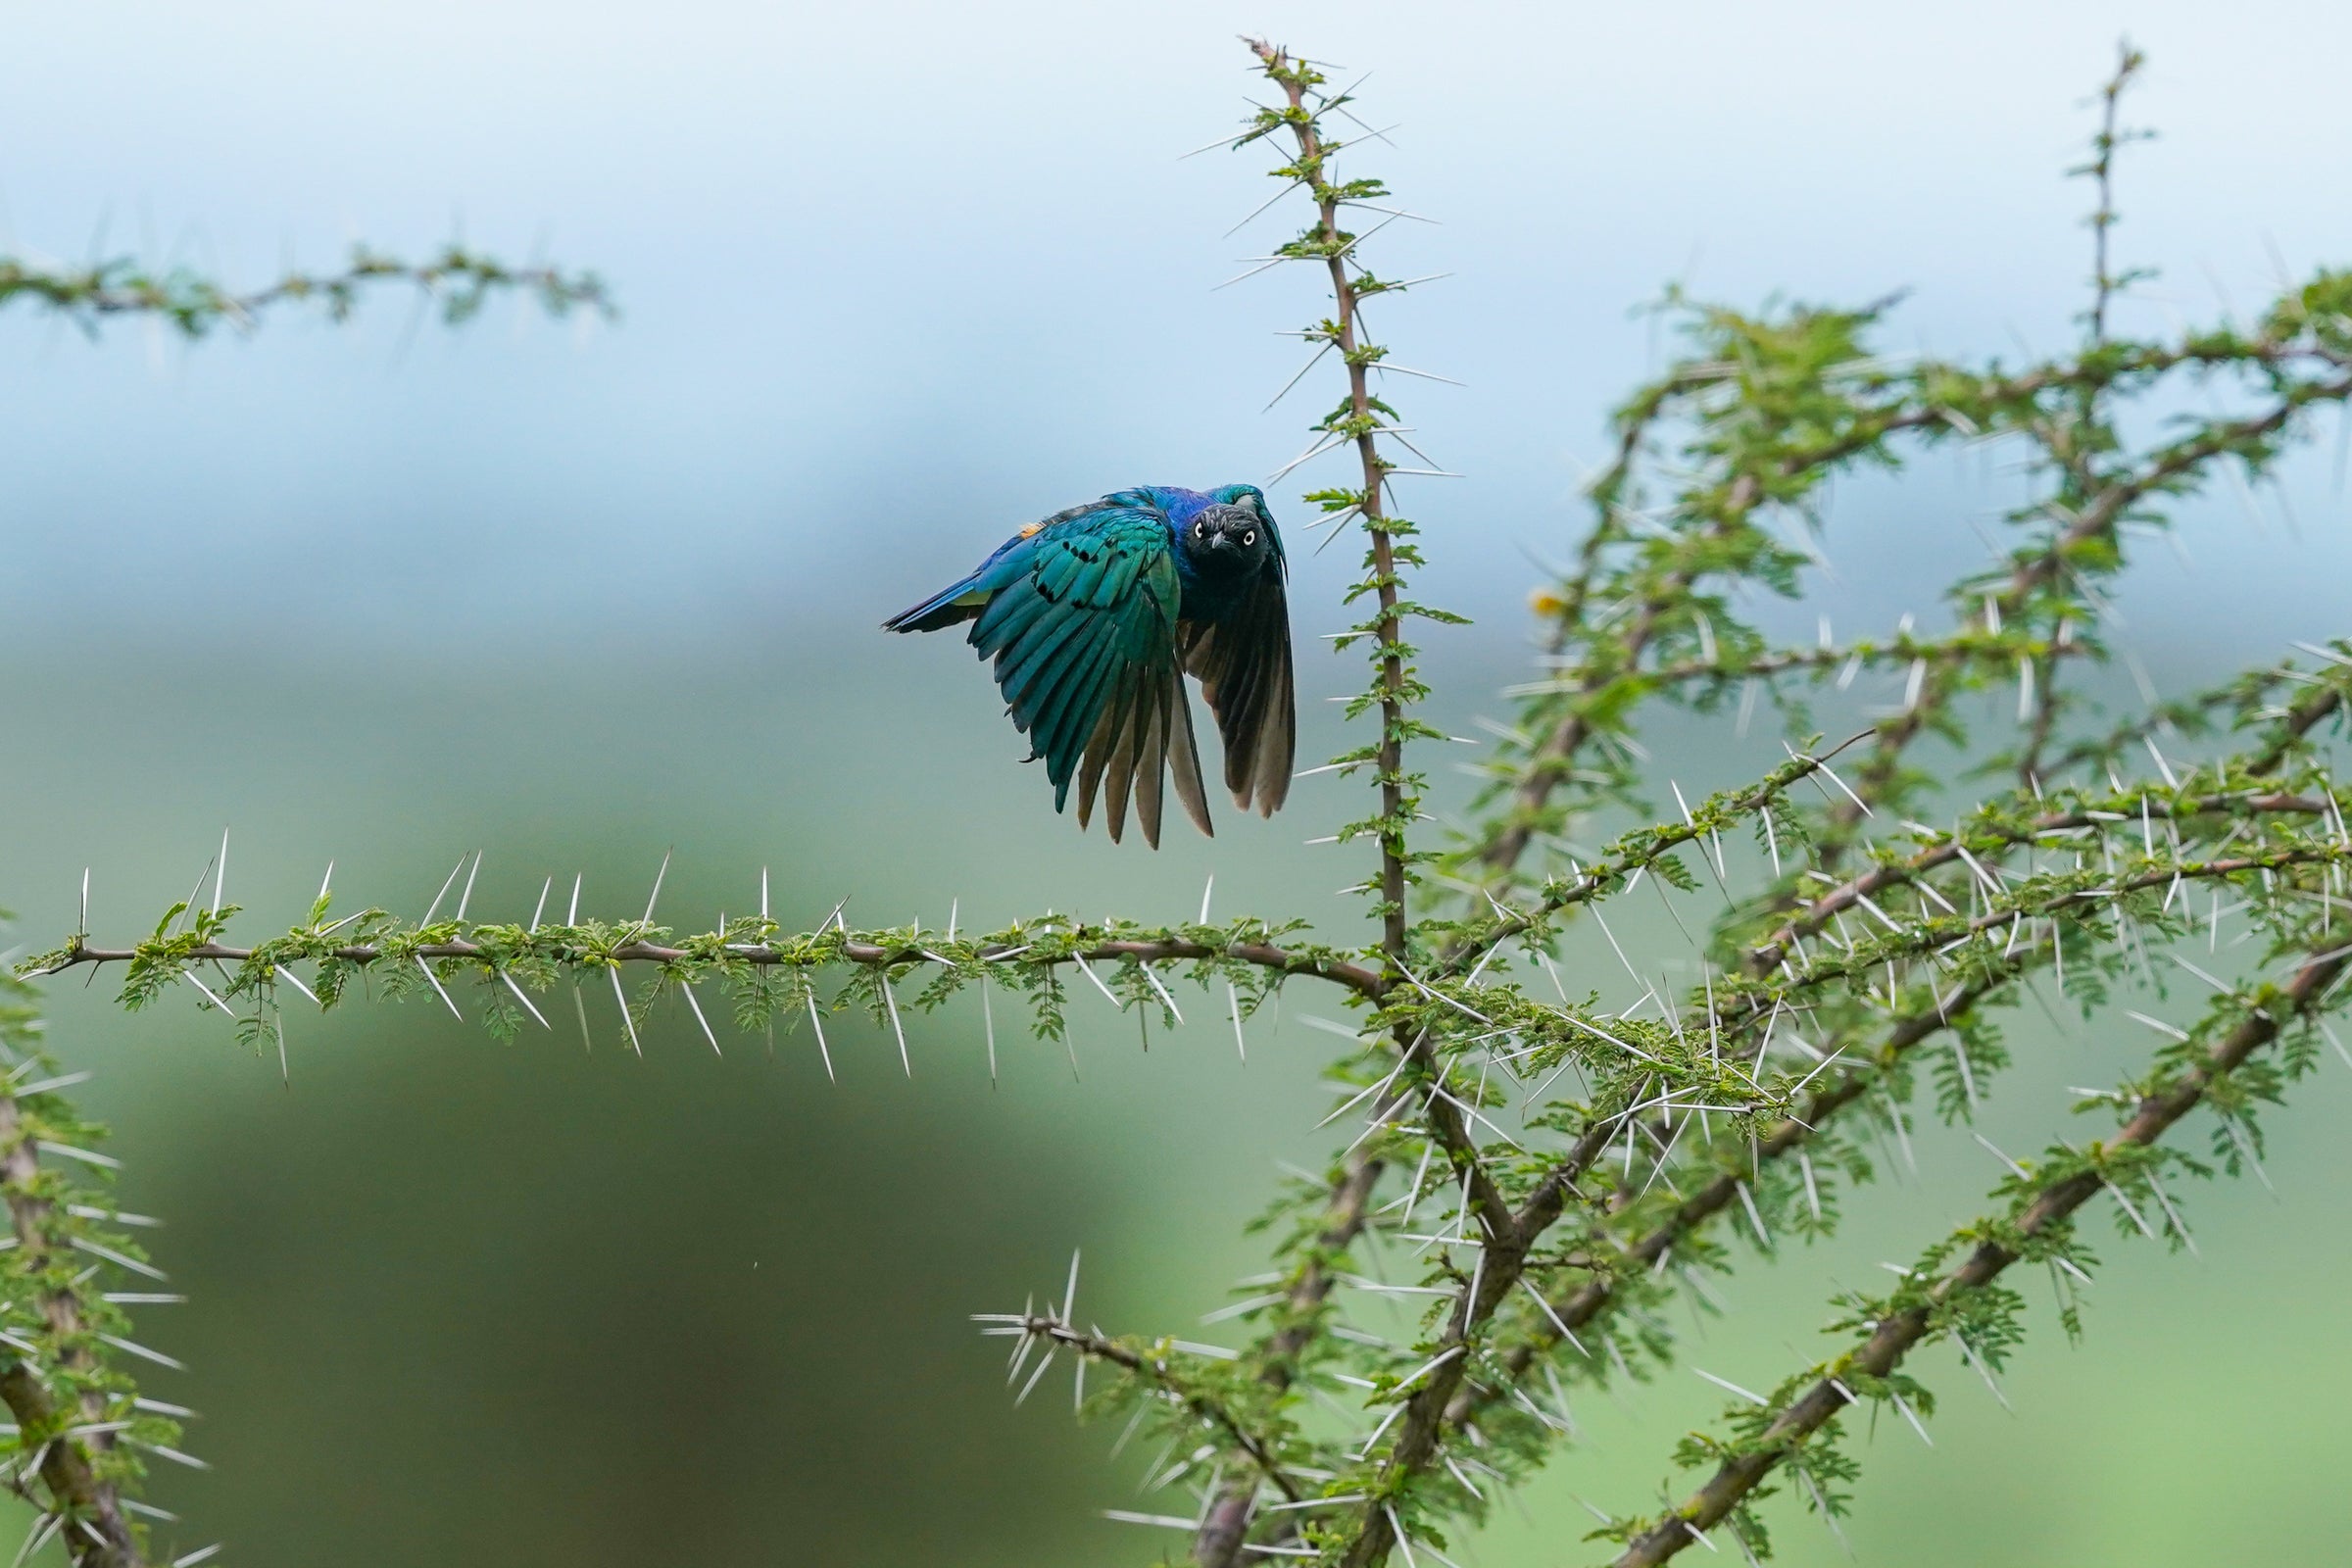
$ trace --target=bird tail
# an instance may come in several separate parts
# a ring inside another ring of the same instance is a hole
[[[978,616],[991,595],[989,590],[978,586],[973,578],[967,577],[938,594],[915,605],[883,622],[883,629],[898,632],[927,632],[941,629]]]

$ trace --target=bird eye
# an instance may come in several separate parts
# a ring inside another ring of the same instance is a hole
[[[1254,546],[1256,534],[1254,529],[1250,529],[1244,532],[1242,542],[1245,547]]]
[[[1204,520],[1196,520],[1194,531],[1196,539],[1205,538],[1206,530],[1206,524]]]

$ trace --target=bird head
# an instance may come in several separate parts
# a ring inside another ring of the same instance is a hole
[[[1253,486],[1231,485],[1211,493],[1211,501],[1193,515],[1183,528],[1184,547],[1196,565],[1215,570],[1237,571],[1260,567],[1269,556],[1279,556],[1279,546],[1260,492]]]

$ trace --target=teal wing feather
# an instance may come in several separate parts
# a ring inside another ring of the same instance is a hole
[[[1102,508],[1052,520],[999,554],[976,585],[989,594],[974,619],[969,640],[993,667],[1012,719],[1045,763],[1059,810],[1076,783],[1083,826],[1101,794],[1114,842],[1121,836],[1131,796],[1148,842],[1157,845],[1164,776],[1173,773],[1180,801],[1203,832],[1210,831],[1176,642],[1180,584],[1167,523],[1156,512],[1141,508]]]

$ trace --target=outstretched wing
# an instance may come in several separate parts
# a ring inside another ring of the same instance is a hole
[[[1200,680],[1218,726],[1225,754],[1225,781],[1238,807],[1269,816],[1286,801],[1295,757],[1296,715],[1290,626],[1279,556],[1225,615],[1213,622],[1186,622],[1182,637],[1183,667]]]
[[[969,640],[993,667],[1015,726],[1030,737],[1033,755],[1044,760],[1059,811],[1077,781],[1083,826],[1102,786],[1111,837],[1120,838],[1131,794],[1148,842],[1157,846],[1164,775],[1172,769],[1180,799],[1203,833],[1210,831],[1176,648],[1180,584],[1166,519],[1147,508],[1098,508],[1053,520],[1007,546],[982,570],[988,597],[975,616]]]

